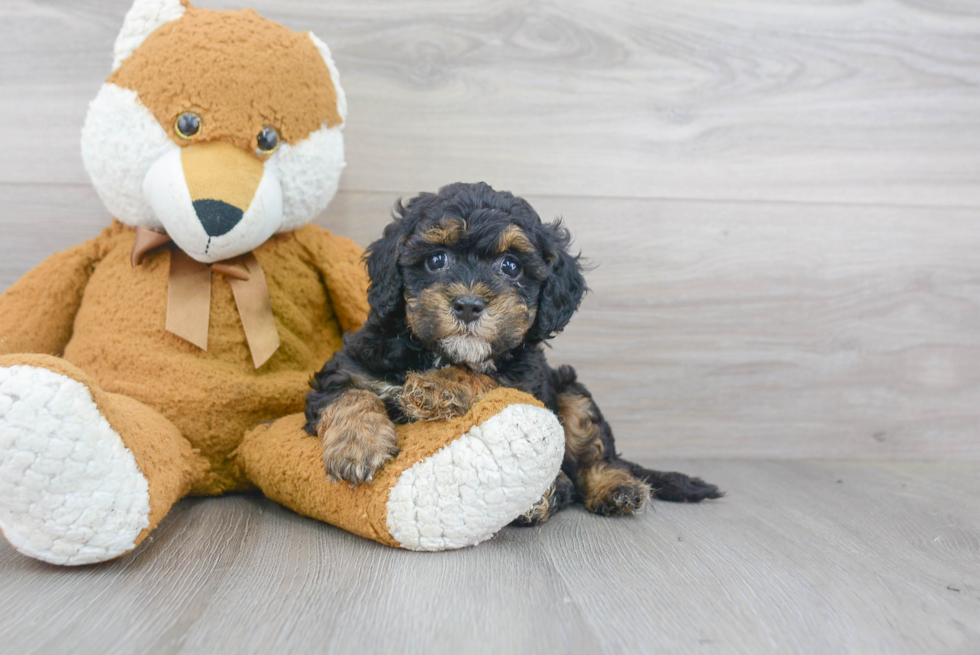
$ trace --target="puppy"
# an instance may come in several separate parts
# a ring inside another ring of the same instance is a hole
[[[560,476],[538,504],[515,522],[521,525],[539,524],[573,501],[582,502],[588,511],[603,515],[628,515],[640,509],[651,495],[662,500],[695,502],[723,495],[715,486],[682,474],[652,471],[619,457],[609,425],[571,366],[549,367],[542,344],[562,330],[576,311],[586,289],[579,258],[568,253],[570,236],[559,220],[545,225],[526,201],[483,184],[456,183],[396,205],[394,220],[367,250],[370,314],[363,328],[345,338],[343,348],[313,378],[306,408],[307,432],[321,437],[327,475],[354,483],[366,481],[397,452],[394,423],[447,418],[465,413],[475,398],[499,385],[529,392],[557,414],[565,430],[566,451]]]

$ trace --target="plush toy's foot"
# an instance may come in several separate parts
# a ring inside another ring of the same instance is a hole
[[[355,486],[327,481],[323,468],[319,441],[303,431],[304,418],[298,414],[259,428],[248,435],[239,450],[239,460],[249,478],[271,498],[300,513],[392,546],[415,550],[445,550],[473,545],[488,539],[535,504],[556,479],[564,453],[564,433],[557,418],[529,396],[511,389],[496,389],[475,402],[467,415],[446,421],[415,423],[398,427],[399,455],[376,475],[374,482]]]
[[[23,554],[51,563],[67,565],[87,564],[111,559],[132,550],[140,533],[148,527],[150,507],[148,483],[121,438],[101,414],[85,384],[43,368],[16,366],[0,369],[0,527],[8,541]]]
[[[55,564],[80,565],[109,560],[131,551],[154,529],[173,505],[207,474],[208,464],[180,434],[176,427],[157,411],[130,398],[101,390],[86,374],[63,359],[44,355],[8,355],[0,357],[0,528],[8,541],[24,555]]]
[[[560,468],[564,452],[564,433],[554,414],[542,408],[527,404],[512,404],[478,425],[473,425],[460,437],[429,458],[416,463],[401,475],[391,490],[387,505],[387,525],[390,534],[403,548],[430,551],[464,547],[487,540],[534,505],[549,488]]]

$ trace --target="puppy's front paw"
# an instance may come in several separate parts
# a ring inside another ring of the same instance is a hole
[[[413,420],[429,421],[447,419],[463,415],[469,410],[473,399],[473,392],[469,386],[438,371],[432,371],[422,374],[409,372],[398,401],[407,417]]]
[[[345,393],[324,410],[317,427],[317,431],[323,443],[323,458],[326,474],[336,480],[343,480],[354,484],[371,481],[378,470],[389,460],[398,454],[395,426],[388,417],[383,403],[377,395],[365,390],[352,390]]]

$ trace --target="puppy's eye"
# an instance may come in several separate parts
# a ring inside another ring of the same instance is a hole
[[[257,137],[257,143],[259,152],[263,154],[270,154],[278,148],[280,142],[280,138],[277,131],[273,127],[265,126]]]
[[[508,255],[501,260],[500,265],[501,272],[508,277],[513,278],[517,278],[521,272],[521,267],[518,261],[513,257]]]
[[[174,129],[177,135],[182,139],[189,140],[199,133],[201,128],[201,118],[197,115],[191,112],[184,112],[176,117],[174,121]]]
[[[428,256],[425,263],[427,270],[434,272],[443,269],[447,266],[449,261],[448,256],[445,252],[437,252]]]

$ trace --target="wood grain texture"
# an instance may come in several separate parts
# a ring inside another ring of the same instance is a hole
[[[348,167],[341,185],[347,190],[418,191],[459,179],[481,179],[528,194],[952,205],[980,205],[980,10],[972,0],[860,2],[847,1],[617,0],[608,2],[493,0],[320,3],[313,0],[256,0],[247,4],[295,29],[312,29],[332,46],[349,99]],[[8,0],[0,6],[6,37],[1,45],[0,111],[5,127],[0,182],[85,183],[77,138],[87,105],[110,70],[112,44],[130,0]],[[202,6],[240,9],[241,0],[205,0]]]
[[[744,653],[873,654],[970,653],[980,649],[980,561],[980,478],[975,467],[951,464],[892,463],[671,461],[658,464],[699,473],[732,491],[725,500],[697,506],[657,503],[654,510],[633,519],[604,519],[575,510],[562,513],[541,529],[508,529],[481,547],[433,555],[396,551],[300,517],[256,496],[184,501],[147,543],[131,556],[106,564],[76,569],[50,567],[25,558],[0,542],[0,627],[4,652],[31,653],[302,653],[389,652],[412,653]]]
[[[803,457],[980,461],[980,277],[976,265],[980,244],[975,212],[967,209],[570,198],[528,196],[546,221],[562,214],[593,269],[586,275],[592,290],[564,334],[556,339],[548,360],[575,366],[612,424],[624,454],[652,443],[664,457]],[[0,261],[0,290],[50,253],[95,235],[106,222],[105,212],[91,188],[9,185],[0,214],[5,236]],[[380,234],[398,194],[341,192],[320,223],[365,245]]]
[[[574,365],[612,423],[623,452],[652,443],[667,457],[816,457],[901,459],[980,460],[980,272],[977,267],[980,238],[975,211],[966,209],[608,199],[527,196],[546,221],[562,215],[593,268],[586,276],[592,291],[565,332],[555,340],[549,361]],[[333,229],[367,243],[379,234],[394,199],[390,195],[344,193],[336,200],[324,220]]]
[[[727,2],[588,3],[430,2],[317,3],[295,0],[255,5],[293,28],[312,28],[332,44],[352,103],[344,188],[320,222],[366,245],[379,234],[394,200],[458,179],[482,179],[529,197],[545,218],[562,213],[596,268],[588,275],[593,292],[555,349],[551,360],[575,365],[612,421],[625,452],[652,442],[664,456],[980,459],[980,280],[975,209],[980,193],[978,74],[980,11],[970,2],[823,3]],[[0,160],[0,290],[50,253],[94,236],[107,217],[81,168],[77,137],[87,105],[107,71],[112,44],[129,0],[86,0],[70,3],[13,0],[0,7],[10,37],[3,42],[0,101],[8,155]],[[716,198],[786,198],[819,202],[781,203]],[[690,196],[697,201],[655,200],[646,196]],[[214,1],[206,6],[235,7],[233,0]]]
[[[548,2],[511,0],[320,2],[313,0],[248,0],[259,11],[296,29],[312,29],[332,46],[350,102],[347,167],[340,192],[320,223],[365,245],[379,235],[395,199],[457,180],[483,180],[526,196],[546,219],[563,214],[595,269],[587,275],[593,291],[549,357],[554,363],[573,363],[611,420],[623,454],[643,464],[698,474],[730,491],[724,500],[692,507],[661,503],[641,517],[616,521],[569,510],[542,528],[505,531],[481,547],[436,555],[395,551],[300,517],[256,495],[183,501],[138,552],[112,563],[76,569],[55,568],[20,556],[0,539],[0,652],[20,653],[598,653],[980,653],[980,439],[980,230],[980,7],[970,0],[633,0]],[[6,0],[0,4],[0,118],[5,146],[0,171],[0,291],[49,254],[94,236],[109,221],[81,166],[79,135],[86,108],[109,71],[113,41],[131,0]],[[240,9],[241,0],[200,0],[203,7]],[[742,458],[737,461],[663,461],[665,457]]]

